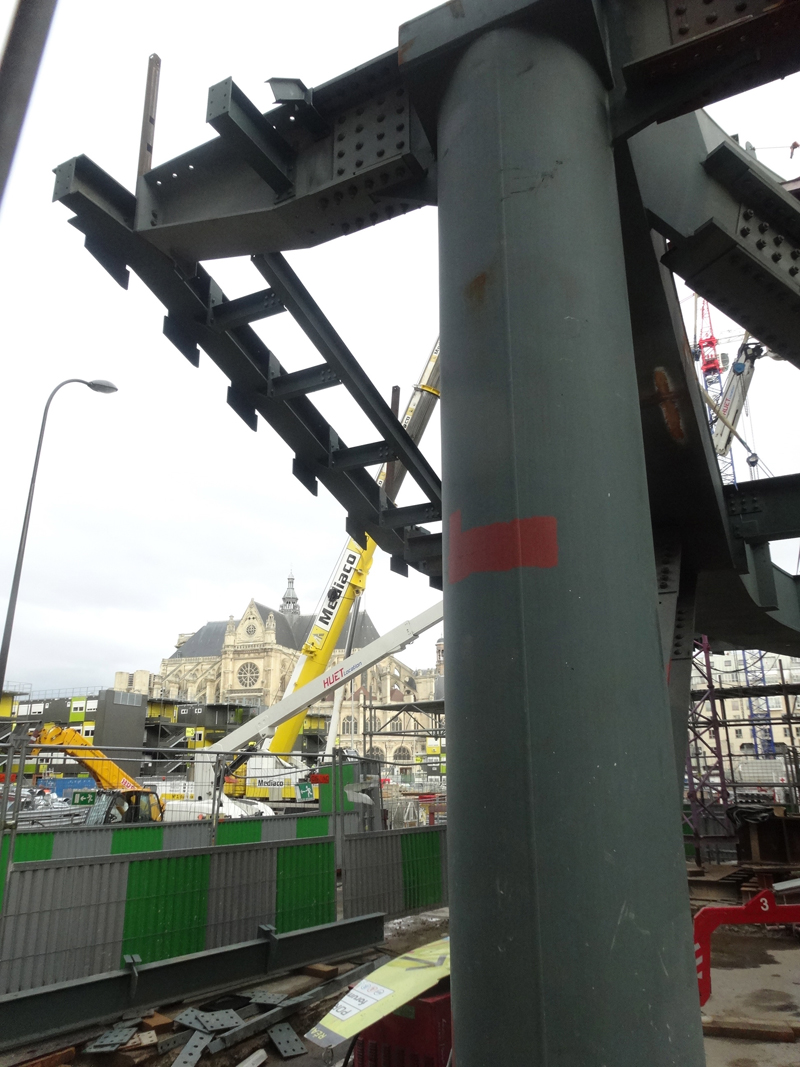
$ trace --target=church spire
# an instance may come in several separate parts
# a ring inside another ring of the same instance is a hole
[[[291,570],[288,577],[288,585],[281,602],[280,611],[285,614],[300,615],[300,610],[299,601],[294,586],[294,577]]]

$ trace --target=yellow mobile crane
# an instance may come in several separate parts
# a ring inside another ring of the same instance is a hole
[[[354,601],[363,592],[376,548],[375,542],[367,536],[367,545],[364,549],[351,538],[340,556],[327,592],[323,596],[307,639],[302,649],[286,691],[291,692],[322,674],[328,665]],[[427,426],[439,397],[440,372],[439,359],[440,343],[437,339],[403,416],[402,424],[414,442],[418,444]],[[292,753],[306,714],[305,710],[277,728],[268,749],[274,753]],[[405,469],[397,460],[382,466],[376,480],[384,489],[388,498],[394,500],[405,476]]]
[[[43,727],[37,738],[37,747],[33,749],[34,756],[40,752],[39,746],[62,745],[66,753],[87,770],[97,784],[97,797],[87,819],[87,824],[137,823],[163,821],[163,808],[158,796],[129,776],[100,750],[93,747],[90,741],[74,729],[52,725]]]

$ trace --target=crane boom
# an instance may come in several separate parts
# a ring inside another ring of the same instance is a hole
[[[714,425],[713,434],[714,447],[718,455],[726,456],[730,449],[747,396],[754,372],[755,360],[764,353],[763,346],[755,343],[749,343],[746,336],[744,343],[740,346],[736,361],[731,365],[718,406],[721,416]]]
[[[368,669],[386,656],[404,647],[443,618],[443,606],[441,601],[412,618],[398,625],[303,687],[297,690],[215,743],[197,752],[196,762],[217,751],[232,752],[253,741],[267,736],[270,730],[290,720],[327,694],[335,691],[354,675]]]
[[[350,538],[338,560],[325,593],[316,612],[314,622],[296,663],[287,687],[288,692],[293,693],[324,672],[335,649],[354,601],[363,592],[376,549],[376,543],[368,535],[366,549]],[[440,344],[438,338],[430,354],[401,421],[413,441],[418,444],[427,426],[439,396],[440,370],[439,360]],[[270,745],[270,752],[287,754],[293,750],[307,711],[303,708],[291,719],[285,722],[277,729]],[[388,499],[394,500],[406,473],[401,463],[395,461],[382,467],[375,481],[384,488]]]
[[[126,774],[100,750],[92,746],[90,741],[77,731],[69,727],[50,726],[43,729],[39,734],[37,745],[33,750],[34,754],[38,754],[40,746],[56,745],[64,747],[65,752],[88,771],[100,789],[126,791],[146,791],[142,785]]]

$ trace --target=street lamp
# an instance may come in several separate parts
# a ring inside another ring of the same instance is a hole
[[[117,387],[107,380],[86,381],[82,379],[67,379],[59,384],[51,393],[45,405],[31,479],[11,590],[0,652],[0,694],[2,696],[19,586],[31,512],[33,497],[46,422],[51,402],[58,391],[67,384],[76,383],[84,384],[94,391],[102,393],[112,393],[117,391]]]

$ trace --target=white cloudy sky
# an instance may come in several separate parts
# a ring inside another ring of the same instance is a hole
[[[0,367],[3,451],[0,466],[0,605],[5,606],[42,406],[51,388],[65,377],[109,378],[120,392],[108,397],[71,385],[54,402],[39,478],[8,676],[39,689],[111,683],[117,669],[156,668],[178,634],[242,611],[251,597],[276,605],[292,567],[304,611],[313,609],[344,540],[344,514],[323,489],[316,500],[292,477],[290,452],[264,423],[253,435],[225,404],[226,380],[204,355],[195,371],[161,335],[162,307],[133,275],[128,293],[120,289],[84,250],[63,206],[51,204],[53,166],[83,152],[131,189],[134,183],[147,56],[156,51],[163,59],[154,158],[156,165],[214,135],[204,121],[208,87],[230,75],[262,109],[272,101],[265,79],[282,74],[318,84],[396,45],[397,24],[431,7],[430,0],[350,0],[336,5],[320,0],[234,0],[226,5],[199,0],[60,0],[0,217],[0,267],[5,310]],[[438,332],[436,216],[431,208],[384,226],[288,258],[385,395],[399,383],[404,403]],[[800,470],[796,420],[800,375],[790,366],[764,361],[751,392],[755,447],[776,474]],[[768,149],[800,140],[800,78],[796,77],[714,107],[712,114],[729,131]],[[381,629],[408,618],[439,598],[420,575],[399,578],[381,557],[375,563],[365,606]],[[292,370],[318,361],[307,340],[285,315],[257,327],[271,348]],[[360,413],[336,389],[316,399],[349,443],[373,438]],[[231,296],[263,287],[250,264],[216,263],[210,269]],[[433,630],[403,654],[414,668],[433,664]],[[785,147],[758,155],[786,178],[800,173]],[[439,467],[438,419],[433,420],[424,445],[428,456]],[[13,3],[0,0],[0,23],[7,24]],[[796,544],[779,557],[794,572]],[[734,332],[720,317],[715,324],[719,337]]]

